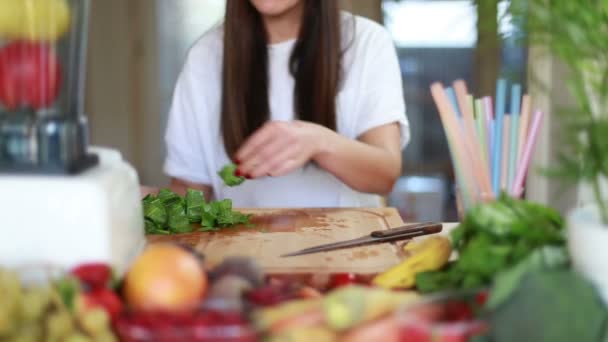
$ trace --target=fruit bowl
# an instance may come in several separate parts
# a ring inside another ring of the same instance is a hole
[[[487,323],[481,318],[481,312],[487,296],[487,291],[447,293],[431,296],[415,304],[403,307],[397,314],[400,331],[400,340],[408,342],[464,342],[469,341],[474,337],[483,335],[488,329]]]

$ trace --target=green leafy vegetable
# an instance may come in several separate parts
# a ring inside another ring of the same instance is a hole
[[[224,166],[221,171],[218,172],[218,174],[222,179],[226,185],[232,187],[237,186],[241,184],[245,181],[245,178],[243,177],[236,176],[236,174],[237,166],[233,164],[229,164],[229,165]]]
[[[169,230],[174,233],[189,233],[194,230],[186,213],[186,209],[183,202],[179,201],[170,205],[167,210],[168,214],[168,222]]]
[[[496,342],[529,341],[576,342],[587,342],[602,341],[607,320],[607,313],[600,298],[594,288],[577,274],[568,270],[546,270],[528,273],[518,285],[511,296],[495,310],[488,315],[491,326],[489,333],[490,340]]]
[[[180,196],[167,189],[162,189],[157,196],[149,195],[142,200],[144,210],[145,228],[146,234],[172,234],[189,233],[194,231],[194,224],[200,224],[200,231],[214,231],[224,228],[236,225],[249,223],[250,215],[246,215],[232,210],[232,201],[227,199],[220,201],[205,202],[204,194],[199,190],[188,189],[185,197]]]
[[[147,198],[149,199],[144,199],[143,203],[144,211],[144,217],[158,226],[162,226],[166,225],[168,218],[166,208],[161,199],[157,198]]]
[[[422,273],[417,276],[416,282],[418,290],[425,293],[451,289],[470,289],[490,285],[500,272],[510,268],[523,260],[534,251],[545,246],[563,247],[565,240],[563,229],[564,225],[563,219],[555,210],[530,202],[511,198],[503,194],[497,201],[479,206],[471,210],[460,225],[452,233],[452,241],[454,248],[458,253],[459,258],[442,270],[431,272]]]
[[[186,202],[187,206],[186,209],[186,213],[191,223],[197,223],[201,222],[202,217],[203,207],[205,203],[203,192],[190,189],[188,188],[186,196]]]
[[[488,309],[495,309],[505,302],[517,288],[526,275],[534,272],[566,268],[569,264],[569,258],[565,247],[548,246],[536,249],[527,257],[519,263],[511,268],[500,273],[496,276],[486,307]]]

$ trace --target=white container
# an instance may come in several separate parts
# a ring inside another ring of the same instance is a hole
[[[23,175],[18,174],[0,175],[0,211],[2,234],[0,241],[0,266],[21,267],[25,265],[50,265],[67,268],[86,262],[106,262],[115,267],[116,271],[122,274],[136,255],[140,253],[145,243],[143,217],[137,172],[115,151],[104,149],[92,149],[100,158],[99,165],[75,176]]]
[[[567,219],[568,245],[574,268],[582,274],[595,285],[606,304],[608,304],[608,225],[602,224],[597,206],[594,204],[589,204],[573,210]]]

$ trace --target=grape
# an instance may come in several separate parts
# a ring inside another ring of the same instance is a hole
[[[18,342],[35,341],[33,342],[41,341],[42,335],[42,329],[39,323],[37,322],[26,324],[27,325],[22,325],[16,333],[17,335],[11,341],[15,342],[20,341]]]
[[[47,324],[46,328],[47,330],[48,338],[53,339],[61,339],[70,334],[74,330],[74,326],[72,318],[67,311],[58,311],[49,315],[47,319]]]
[[[40,341],[40,338],[38,338],[35,336],[19,334],[15,337],[10,338],[6,341],[17,342],[36,342]]]
[[[42,317],[42,316],[48,307],[50,302],[49,291],[48,289],[40,288],[36,288],[30,290],[26,292],[22,299],[21,305],[22,309],[22,316],[25,321],[35,321]]]
[[[11,334],[15,330],[17,322],[17,318],[19,313],[19,304],[17,296],[10,295],[4,295],[4,292],[0,297],[0,337]]]
[[[107,331],[95,336],[95,342],[117,342],[118,340],[111,331]]]
[[[64,339],[61,341],[68,342],[92,342],[94,341],[90,338],[86,336],[79,333],[72,333]]]
[[[87,311],[79,318],[82,327],[84,331],[92,335],[96,335],[108,329],[110,320],[109,316],[105,310],[101,309],[92,309]]]

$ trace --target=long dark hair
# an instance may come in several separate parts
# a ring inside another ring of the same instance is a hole
[[[221,128],[226,151],[231,158],[247,137],[264,124],[270,118],[268,66],[268,36],[261,16],[248,0],[227,0],[224,30],[223,78],[221,109]],[[304,4],[303,16],[299,36],[290,59],[289,69],[295,80],[294,111],[298,119],[313,122],[336,130],[336,107],[335,100],[341,75],[341,61],[342,55],[340,14],[336,0],[303,0]]]

